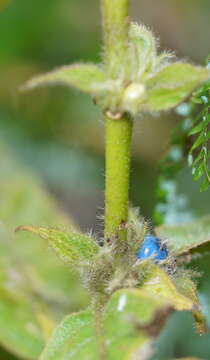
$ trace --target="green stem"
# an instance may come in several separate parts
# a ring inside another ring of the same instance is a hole
[[[100,360],[106,360],[107,358],[107,351],[104,334],[103,325],[104,306],[105,306],[107,299],[107,298],[102,295],[95,293],[96,294],[92,294],[92,307],[94,324],[96,333],[96,337],[98,346],[98,356]]]
[[[126,56],[128,39],[128,34],[129,18],[128,16],[129,0],[102,0],[103,27],[105,50],[105,64],[110,77],[115,78],[122,75],[124,71],[124,64],[126,60]]]
[[[123,117],[117,120],[108,117],[105,119],[106,123],[106,179],[105,202],[105,238],[111,238],[116,235],[122,239],[126,238],[126,224],[128,216],[129,196],[130,168],[131,149],[132,127],[132,121],[128,116],[124,115]]]
[[[128,116],[121,113],[113,114],[107,110],[106,121],[106,178],[105,201],[105,238],[115,237],[126,238],[126,227],[122,224],[126,224],[128,216],[129,195],[130,155],[132,128],[132,122]],[[119,78],[126,80],[126,69],[128,41],[129,19],[128,15],[129,4],[129,0],[101,0],[103,17],[104,47],[104,54],[105,64],[109,77],[114,79]]]

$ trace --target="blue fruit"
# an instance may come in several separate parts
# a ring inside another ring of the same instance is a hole
[[[152,235],[146,235],[144,241],[143,241],[139,250],[137,253],[137,258],[142,260],[145,259],[151,258],[152,260],[159,261],[164,260],[167,258],[168,254],[168,250],[166,246],[161,243],[160,239]]]

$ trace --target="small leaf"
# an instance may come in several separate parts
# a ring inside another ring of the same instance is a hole
[[[165,67],[157,73],[151,78],[147,81],[148,95],[148,100],[145,106],[148,109],[155,111],[164,110],[172,108],[176,106],[188,96],[199,84],[208,79],[209,75],[209,71],[205,68],[197,67],[187,64],[179,63],[174,63]]]
[[[209,173],[209,178],[205,178],[203,181],[200,186],[200,192],[204,192],[205,191],[209,188],[210,184],[210,179],[209,181],[210,175]]]
[[[150,264],[149,269],[144,282],[142,286],[142,289],[147,291],[149,294],[155,298],[164,300],[170,306],[179,311],[188,310],[192,310],[194,306],[193,299],[187,297],[181,294],[176,287],[167,273],[158,266],[154,264]]]
[[[155,65],[156,51],[156,43],[155,38],[151,31],[146,28],[135,23],[131,23],[130,28],[129,36],[130,40],[131,54],[131,59],[133,74],[135,80],[142,80],[142,75],[147,71],[151,71]]]
[[[193,282],[189,275],[185,270],[183,273],[179,274],[174,277],[174,280],[179,291],[187,297],[191,299],[195,305],[195,309],[192,312],[192,313],[194,317],[197,330],[200,335],[202,335],[206,333],[206,327],[204,319],[200,308],[201,308],[198,297],[196,284]]]
[[[204,121],[200,121],[199,124],[198,123],[195,127],[194,126],[191,130],[188,135],[190,136],[191,135],[197,134],[199,132],[205,129],[206,125],[207,127],[209,123],[209,120],[208,119]]]
[[[53,71],[36,77],[28,81],[22,89],[31,89],[35,87],[40,86],[51,84],[61,84],[69,86],[74,87],[82,91],[89,93],[97,93],[101,88],[106,79],[105,80],[105,75],[103,71],[97,66],[92,64],[74,64],[76,65],[64,66]]]
[[[205,132],[202,132],[197,139],[191,148],[190,151],[191,153],[194,150],[199,146],[207,141],[210,137],[210,133],[209,131],[206,135]]]
[[[202,159],[204,158],[205,150],[204,152],[203,146],[199,153],[193,161],[191,165],[192,167],[193,169],[197,163]]]
[[[197,168],[193,168],[193,180],[196,181],[204,174],[204,165],[202,161]]]
[[[178,256],[186,254],[189,254],[210,252],[210,217],[209,215],[191,223],[172,225],[163,225],[156,228],[156,232],[159,237],[167,240],[167,245],[174,256]]]
[[[66,359],[79,360],[77,359],[84,360],[88,359],[88,358],[91,353],[91,360],[97,360],[96,343],[91,313],[88,311],[84,311],[66,316],[62,322],[58,325],[46,347],[41,355],[40,360],[62,360]]]
[[[86,262],[90,260],[98,251],[99,247],[94,239],[89,236],[78,233],[71,231],[65,232],[54,228],[50,228],[27,226],[21,226],[16,229],[16,231],[27,231],[31,232],[48,241],[50,245],[62,259],[68,263],[73,264],[78,264],[82,262]]]

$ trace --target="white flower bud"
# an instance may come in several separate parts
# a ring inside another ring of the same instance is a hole
[[[145,87],[143,84],[139,83],[131,83],[125,90],[123,96],[123,107],[128,111],[132,111],[130,112],[134,113],[138,112],[139,109],[141,104],[145,98]]]

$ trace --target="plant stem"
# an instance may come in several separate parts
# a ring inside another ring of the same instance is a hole
[[[105,119],[106,125],[106,178],[105,201],[105,238],[119,237],[121,239],[126,239],[126,227],[122,224],[126,224],[128,216],[129,194],[130,156],[132,129],[132,123],[130,118],[124,114],[120,114],[116,120],[110,112],[110,116],[106,115]],[[101,0],[102,6],[104,42],[105,47],[104,56],[105,66],[109,76],[114,79],[119,78],[126,80],[126,71],[128,39],[129,20],[128,16],[129,0]]]
[[[128,39],[128,29],[129,23],[128,10],[129,0],[102,0],[103,27],[104,40],[105,50],[105,65],[110,77],[116,78],[124,73],[124,64],[126,60],[126,55]]]
[[[98,355],[100,360],[106,360],[107,358],[107,352],[104,334],[103,327],[103,317],[104,307],[106,303],[107,299],[103,295],[97,294],[96,293],[92,295],[92,305],[93,317],[95,328],[97,341],[98,347]]]
[[[108,117],[106,119],[106,179],[105,202],[105,238],[111,238],[114,236],[120,237],[122,240],[126,238],[127,231],[125,226],[128,216],[129,197],[130,167],[131,149],[132,127],[132,121],[128,116],[124,115],[121,119],[115,120]]]

